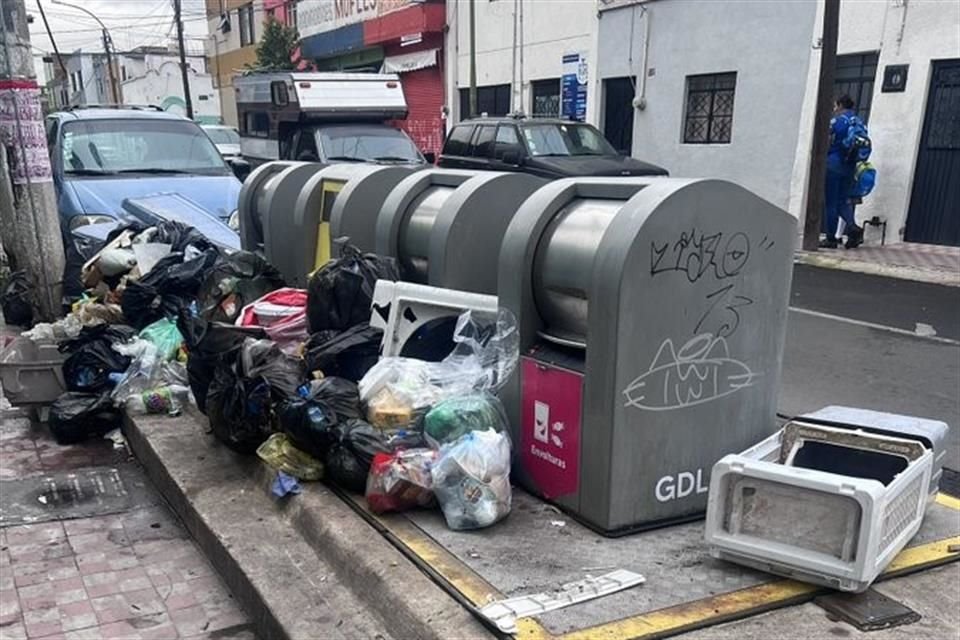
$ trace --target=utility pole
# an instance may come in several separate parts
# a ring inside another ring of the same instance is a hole
[[[60,315],[64,254],[40,100],[40,90],[36,83],[24,0],[0,0],[0,158],[0,231],[4,248],[16,268],[25,270],[28,282],[32,285],[32,299],[35,319],[52,320]]]
[[[61,56],[54,37],[49,25],[41,0],[37,0],[37,5],[43,21],[48,37],[50,40],[58,63],[65,78],[69,76],[62,57]]]
[[[182,18],[181,13],[181,0],[173,0],[174,4],[174,18],[176,23],[182,81],[187,118],[192,120],[194,115],[189,83],[188,70],[185,54],[185,50]]]
[[[802,246],[804,250],[815,251],[818,247],[825,202],[826,157],[829,146],[829,124],[832,112],[836,58],[839,24],[840,0],[824,0],[824,5],[820,68],[817,93],[816,113],[813,131],[807,190],[807,205],[805,215]]]
[[[469,117],[476,117],[477,113],[477,87],[476,64],[476,38],[475,15],[475,0],[469,0],[469,35],[470,47],[469,110]]]
[[[102,40],[106,62],[108,69],[108,77],[111,89],[111,96],[114,103],[119,104],[122,102],[116,77],[112,58],[111,49],[112,39],[106,26],[93,12],[81,6],[70,4],[61,0],[50,0],[55,4],[72,8],[84,12],[96,21],[100,27],[102,32]]]

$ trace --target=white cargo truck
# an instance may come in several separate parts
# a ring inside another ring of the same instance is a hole
[[[355,162],[422,166],[434,160],[423,155],[406,133],[388,123],[406,118],[408,109],[399,78],[396,74],[276,72],[241,75],[234,79],[242,154],[252,167],[274,160],[291,160],[330,163]]]

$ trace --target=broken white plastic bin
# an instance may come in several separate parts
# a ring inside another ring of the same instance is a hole
[[[919,530],[929,497],[928,490],[933,464],[933,452],[918,441],[797,421],[741,454],[725,456],[713,467],[706,520],[706,539],[712,556],[773,573],[846,591],[864,591]],[[837,463],[849,459],[865,463],[866,475],[877,472],[878,480],[797,466],[800,457],[809,460],[813,454],[819,455],[823,466],[844,466]]]

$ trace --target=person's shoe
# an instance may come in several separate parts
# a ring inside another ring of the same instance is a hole
[[[847,239],[844,245],[845,249],[855,249],[863,243],[863,235],[864,237],[863,229],[858,227],[853,230],[847,235]]]
[[[819,244],[819,248],[824,249],[834,249],[838,248],[838,242],[834,239],[825,238],[825,239],[820,240]]]

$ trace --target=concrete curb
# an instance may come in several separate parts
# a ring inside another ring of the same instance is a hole
[[[307,483],[302,494],[278,503],[266,491],[273,476],[257,458],[232,453],[206,433],[206,417],[191,411],[176,419],[163,416],[137,416],[126,419],[124,431],[132,450],[244,608],[262,639],[369,638],[490,638],[490,633],[463,607],[323,484]]]
[[[956,273],[941,270],[910,266],[881,264],[853,259],[846,257],[842,258],[802,251],[797,251],[794,257],[794,263],[879,276],[956,287],[960,287],[960,272]]]

